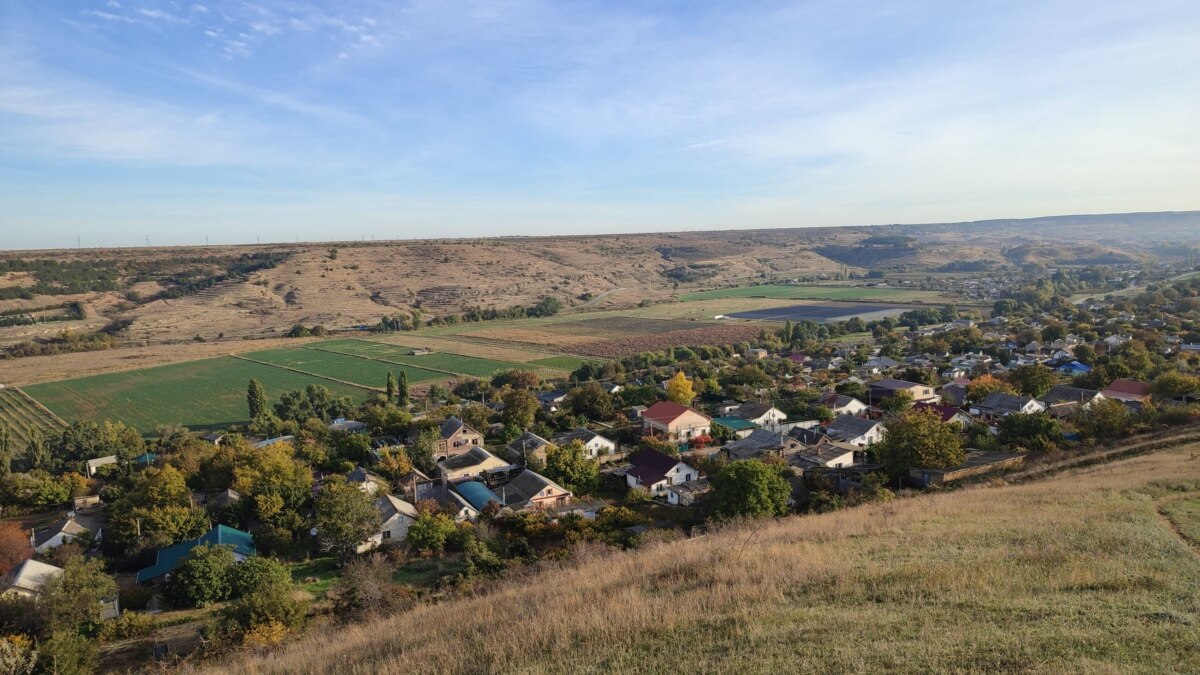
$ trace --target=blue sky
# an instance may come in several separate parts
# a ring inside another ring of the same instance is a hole
[[[123,245],[273,241],[641,231],[949,221],[1059,214],[1200,208],[1200,4],[1193,0],[1121,2],[680,2],[372,1],[0,0],[0,248]]]

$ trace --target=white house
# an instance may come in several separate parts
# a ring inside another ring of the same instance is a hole
[[[741,418],[760,426],[769,427],[784,421],[788,417],[785,413],[769,403],[757,402],[747,402],[729,412],[730,416]]]
[[[118,458],[116,454],[104,457],[96,458],[87,460],[86,465],[87,475],[90,477],[94,477],[99,469],[104,466],[112,465],[118,463]]]
[[[848,415],[838,415],[826,428],[826,432],[830,439],[861,447],[865,447],[873,443],[882,441],[885,429],[882,424],[876,421]]]
[[[604,437],[593,431],[583,428],[578,428],[571,431],[554,436],[550,441],[559,448],[577,439],[583,444],[589,458],[595,459],[599,457],[613,453],[616,449],[616,443]]]
[[[640,487],[649,491],[652,496],[663,496],[668,486],[678,485],[701,478],[699,471],[676,458],[651,449],[641,451],[631,459],[631,467],[626,473],[627,485],[631,488]]]
[[[380,512],[382,520],[380,531],[358,546],[357,551],[361,553],[380,546],[386,543],[396,543],[403,542],[406,538],[409,528],[415,521],[419,514],[414,505],[393,495],[382,495],[377,501],[377,506]]]
[[[68,514],[67,518],[53,526],[33,535],[32,543],[36,551],[44,554],[57,547],[90,534],[96,541],[100,540],[102,533],[102,526],[98,519],[83,516],[79,516],[72,512]]]

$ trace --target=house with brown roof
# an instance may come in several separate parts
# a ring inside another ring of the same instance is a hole
[[[908,381],[890,378],[885,378],[871,384],[869,390],[869,398],[872,405],[877,405],[882,401],[902,391],[906,391],[911,394],[914,401],[937,401],[938,397],[932,386]]]
[[[508,482],[492,489],[493,493],[499,496],[505,508],[520,511],[535,509],[555,509],[569,504],[572,498],[571,492],[543,475],[526,469]]]
[[[1127,404],[1144,404],[1151,400],[1150,386],[1148,383],[1127,379],[1119,379],[1112,382],[1102,393],[1105,398],[1115,399]]]
[[[440,425],[438,430],[439,439],[433,450],[434,461],[441,461],[449,457],[466,453],[473,447],[483,445],[484,441],[483,434],[468,425],[456,416],[451,416]],[[416,434],[409,440],[414,442]]]
[[[668,486],[679,485],[699,478],[701,472],[676,458],[652,449],[645,449],[636,454],[630,461],[630,467],[625,474],[627,485],[631,488],[640,487],[649,491],[652,496],[664,495]]]
[[[958,408],[952,406],[922,402],[915,403],[913,409],[931,411],[937,415],[943,424],[951,424],[965,429],[973,421],[971,417]]]
[[[700,436],[708,436],[711,431],[711,418],[690,408],[671,401],[659,401],[647,409],[642,415],[644,429],[655,435],[661,435],[672,441],[684,441]]]

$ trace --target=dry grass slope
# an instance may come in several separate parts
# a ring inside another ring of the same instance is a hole
[[[325,628],[278,654],[248,657],[216,671],[229,673],[576,672],[899,672],[1199,672],[1200,663],[1200,556],[1157,511],[1162,503],[1200,492],[1200,462],[1189,457],[1195,446],[1068,473],[1041,482],[973,488],[814,517],[795,518],[751,528],[729,529],[706,538],[629,553],[597,554],[479,596],[430,606],[330,635]]]

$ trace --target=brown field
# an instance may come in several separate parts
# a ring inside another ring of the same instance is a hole
[[[373,336],[367,339],[374,341],[406,346],[427,348],[432,350],[490,359],[523,363],[552,356],[555,352],[547,351],[540,347],[511,345],[507,346],[476,339],[470,339],[464,336],[447,335],[432,337],[413,332],[400,334]]]
[[[584,345],[599,342],[601,338],[582,335],[573,335],[528,328],[498,328],[489,329],[458,334],[463,337],[476,338],[481,338],[492,341],[521,343],[567,350]]]
[[[679,346],[720,345],[746,341],[758,336],[762,329],[760,325],[740,323],[738,324],[724,324],[656,334],[616,338],[609,340],[573,345],[565,349],[569,352],[585,356],[613,358],[651,351],[659,351],[667,348]]]
[[[728,528],[703,538],[626,552],[581,549],[572,563],[543,565],[543,570],[499,584],[495,589],[351,627],[320,626],[311,636],[269,655],[248,654],[207,671],[217,673],[401,673],[419,669],[433,673],[521,672],[536,673],[733,672],[858,672],[1184,673],[1200,671],[1200,552],[1182,538],[1158,509],[1187,495],[1200,495],[1200,466],[1194,445],[1071,472],[1043,481],[1012,485],[1001,482],[831,513]]]
[[[591,318],[547,324],[541,326],[542,330],[553,332],[559,332],[570,335],[608,337],[616,335],[636,335],[657,334],[697,328],[697,324],[693,321],[647,318],[628,316],[611,316],[602,318]]]

